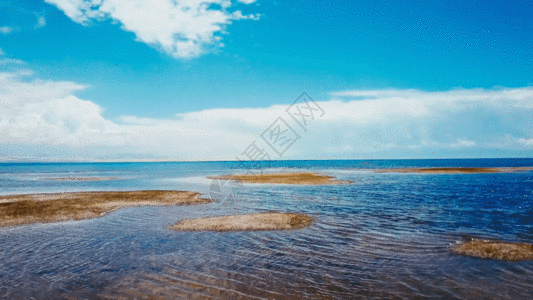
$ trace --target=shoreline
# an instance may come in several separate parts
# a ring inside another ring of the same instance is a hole
[[[31,194],[0,196],[0,227],[16,226],[29,224],[84,220],[96,218],[122,208],[134,206],[152,206],[207,204],[213,201],[205,198],[201,198],[201,194],[197,192],[162,190],[146,190],[144,191],[127,191],[93,192],[54,193],[48,194]]]

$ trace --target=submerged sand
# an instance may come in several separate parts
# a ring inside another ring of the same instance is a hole
[[[533,167],[516,167],[494,168],[483,168],[461,167],[456,168],[409,168],[387,169],[377,169],[373,171],[380,173],[396,172],[401,173],[417,173],[440,174],[456,174],[479,173],[507,173],[521,171],[526,171],[533,170]]]
[[[239,215],[204,218],[183,220],[168,228],[179,231],[238,231],[275,230],[294,229],[306,227],[312,224],[313,218],[309,216],[301,214],[271,212],[269,213],[260,213],[244,215]]]
[[[44,194],[35,194],[4,196],[0,196],[0,227],[36,223],[43,223],[74,220],[79,220],[99,217],[107,213],[123,207],[132,206],[161,205],[188,205],[202,203],[209,203],[211,200],[200,198],[200,194],[195,192],[181,191],[172,191],[156,190],[154,191],[126,191],[104,192],[87,192]]]
[[[460,244],[454,247],[453,251],[456,253],[469,256],[502,260],[516,261],[521,260],[533,260],[533,245],[524,243],[514,243],[478,240],[475,240]]]
[[[60,177],[58,178],[47,178],[44,180],[59,181],[100,181],[111,180],[115,180],[118,178],[114,177]]]
[[[283,184],[317,185],[342,184],[348,184],[352,182],[348,181],[344,181],[336,180],[334,176],[329,176],[316,173],[306,172],[294,172],[290,173],[269,173],[246,175],[229,175],[210,177],[207,179],[232,180],[247,183]]]

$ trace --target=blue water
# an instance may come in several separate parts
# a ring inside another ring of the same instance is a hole
[[[360,298],[505,299],[533,299],[533,261],[507,262],[454,255],[450,247],[471,238],[478,238],[533,243],[533,172],[486,174],[417,174],[375,173],[372,169],[412,167],[510,167],[533,166],[533,159],[458,160],[281,161],[256,163],[228,162],[152,163],[0,164],[0,195],[78,191],[138,190],[158,189],[199,191],[208,197],[212,182],[206,176],[261,170],[265,172],[310,170],[329,174],[354,183],[348,185],[306,186],[246,184],[238,187],[234,201],[191,206],[126,208],[93,220],[31,225],[0,229],[0,299],[148,299],[155,296],[164,299],[356,299]],[[174,232],[166,228],[181,219],[264,211],[299,212],[317,217],[315,223],[308,228],[291,231],[234,232]],[[51,181],[45,179],[59,177],[116,177],[105,181]]]

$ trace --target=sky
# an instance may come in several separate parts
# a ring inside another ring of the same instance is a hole
[[[0,5],[0,161],[248,160],[261,158],[272,159],[385,159],[533,157],[533,50],[533,0],[486,1],[376,1],[172,0],[1,0]]]

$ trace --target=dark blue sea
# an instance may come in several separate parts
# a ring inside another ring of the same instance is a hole
[[[454,254],[451,250],[454,245],[474,238],[518,242],[533,243],[533,171],[487,174],[420,174],[376,173],[373,169],[415,167],[510,167],[533,166],[533,159],[456,159],[452,160],[365,160],[244,162],[87,163],[0,163],[0,195],[86,191],[149,190],[179,190],[198,191],[208,198],[214,182],[206,176],[250,172],[311,171],[326,173],[354,183],[345,185],[301,186],[266,184],[248,184],[223,190],[233,192],[234,197],[204,205],[125,208],[92,220],[18,226],[0,229],[0,299],[533,299],[533,261],[514,262],[475,258]],[[301,230],[245,232],[175,232],[166,228],[182,219],[267,211],[304,213],[317,218],[312,226]],[[116,179],[101,181],[53,181],[45,179],[57,177],[112,177]]]

